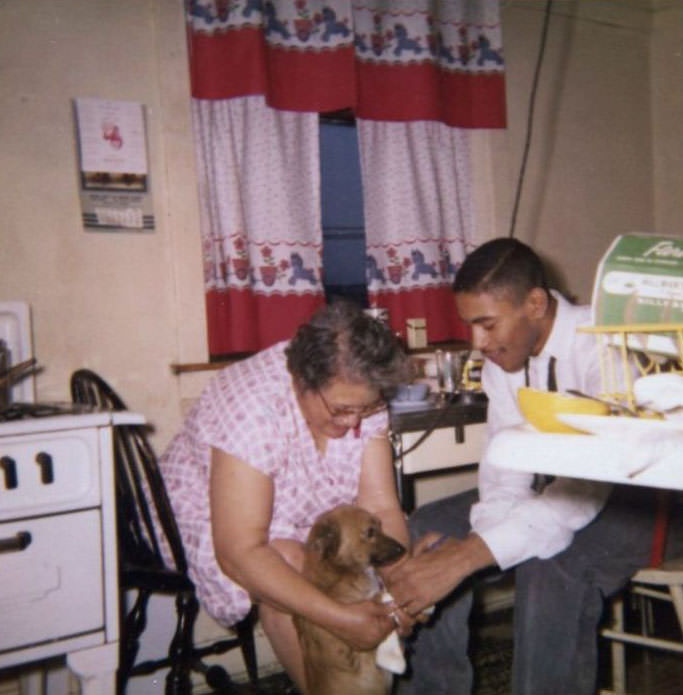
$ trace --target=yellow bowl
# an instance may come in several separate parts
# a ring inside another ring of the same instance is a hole
[[[555,392],[543,391],[527,387],[523,387],[518,390],[518,404],[523,415],[529,423],[542,432],[563,433],[584,433],[556,419],[556,415],[566,413],[608,416],[610,411],[608,405],[591,399]]]

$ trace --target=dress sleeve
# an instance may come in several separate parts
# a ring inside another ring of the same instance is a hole
[[[364,419],[361,426],[361,435],[364,440],[375,438],[384,438],[388,432],[389,423],[388,410],[383,410]]]
[[[287,417],[287,407],[285,402],[269,402],[240,388],[226,379],[215,379],[202,394],[200,406],[203,415],[198,419],[199,425],[198,439],[205,445],[219,449],[241,460],[270,477],[282,462],[287,446],[287,438],[282,424]]]

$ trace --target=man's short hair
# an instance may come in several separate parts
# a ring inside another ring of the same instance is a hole
[[[548,284],[543,263],[536,253],[527,245],[513,238],[497,238],[483,244],[468,255],[457,272],[453,286],[453,292],[480,293],[484,292],[493,293],[507,291],[512,293],[516,299],[521,301],[531,289],[538,287],[548,292]]]

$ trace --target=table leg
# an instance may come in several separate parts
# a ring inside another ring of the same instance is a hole
[[[30,668],[20,673],[19,680],[19,691],[20,695],[45,695],[46,690],[45,686],[46,678],[45,668],[40,664],[39,666]]]
[[[78,678],[81,685],[81,695],[115,695],[116,685],[116,673],[118,666],[118,659],[119,647],[118,643],[109,643],[99,646],[67,654],[67,665]]]

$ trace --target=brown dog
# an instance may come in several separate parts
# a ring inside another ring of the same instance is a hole
[[[382,533],[380,520],[359,506],[341,505],[321,515],[312,527],[305,547],[304,576],[323,592],[341,603],[350,603],[378,596],[378,583],[372,568],[388,564],[400,558],[407,551],[402,544]],[[391,675],[376,666],[375,649],[367,651],[356,651],[331,633],[298,615],[295,620],[304,659],[308,695],[387,695],[391,685]]]

